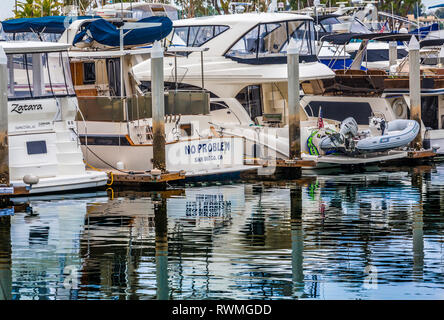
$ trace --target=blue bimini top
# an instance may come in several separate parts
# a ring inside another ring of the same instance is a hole
[[[20,18],[16,19],[6,20],[2,22],[3,30],[6,33],[19,33],[23,32],[50,33],[62,34],[69,26],[73,21],[77,20],[92,19],[98,17],[88,16],[47,16],[49,17],[33,18]]]
[[[124,46],[131,46],[147,44],[165,38],[172,30],[172,22],[169,18],[165,17],[152,16],[152,17],[145,18],[138,21],[135,23],[160,23],[160,26],[129,30],[124,30]],[[74,44],[87,40],[93,40],[103,45],[115,47],[120,46],[120,31],[114,24],[103,19],[98,19],[85,24],[84,28],[76,36],[73,43]]]

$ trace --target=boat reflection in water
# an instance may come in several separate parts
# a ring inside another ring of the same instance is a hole
[[[196,186],[185,189],[154,193],[114,192],[111,197],[95,196],[85,199],[42,201],[30,201],[32,212],[22,212],[18,208],[9,223],[1,223],[0,268],[1,283],[7,299],[250,299],[298,299],[435,298],[442,298],[444,284],[442,252],[444,218],[441,214],[441,186],[434,182],[442,171],[426,168],[415,171],[311,178],[296,182]]]

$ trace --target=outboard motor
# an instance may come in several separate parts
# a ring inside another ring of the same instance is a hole
[[[358,125],[354,118],[350,117],[344,120],[341,124],[339,133],[335,133],[325,137],[321,139],[319,145],[322,150],[326,152],[333,151],[333,150],[340,151],[347,153],[353,153],[355,145],[354,139],[358,134]]]
[[[341,134],[348,137],[355,137],[358,133],[358,125],[354,118],[350,117],[342,121],[340,128],[340,134]]]

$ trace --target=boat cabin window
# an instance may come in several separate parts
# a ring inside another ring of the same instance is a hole
[[[96,80],[96,76],[95,63],[93,62],[86,62],[84,63],[83,64],[83,83],[86,84],[95,84]]]
[[[313,22],[310,20],[295,20],[291,21],[285,21],[272,23],[260,24],[249,31],[228,50],[225,56],[240,62],[257,64],[264,63],[286,63],[286,55],[289,39],[293,38],[296,42],[298,47],[300,56],[307,62],[307,57],[311,57],[314,62],[316,59]],[[263,58],[272,59],[266,61]]]
[[[326,119],[330,119],[338,121],[342,121],[349,117],[353,117],[359,125],[369,125],[369,119],[372,115],[372,110],[370,104],[365,102],[346,102],[340,101],[336,102],[330,101],[310,101],[310,103],[305,106],[305,110],[308,115],[314,117],[318,117],[319,113],[319,108],[322,108],[322,116]]]
[[[54,52],[52,53],[8,54],[8,98],[12,100],[23,99],[32,99],[59,96],[59,97],[66,96],[75,95],[70,72],[68,56],[66,52]]]
[[[439,129],[438,118],[438,96],[423,96],[425,97],[421,97],[421,117],[425,127],[433,129]]]
[[[254,121],[263,114],[261,94],[261,86],[257,85],[251,85],[242,89],[236,96],[236,98],[242,105],[247,112],[251,119]]]
[[[225,102],[221,101],[213,101],[211,102],[210,103],[210,111],[214,111],[219,110],[229,109],[228,105]]]
[[[211,40],[225,31],[229,29],[229,27],[220,25],[218,26],[211,25],[213,26],[195,26],[175,27],[173,30],[172,44],[177,46],[200,47],[205,43]]]

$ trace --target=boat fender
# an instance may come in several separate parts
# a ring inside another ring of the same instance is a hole
[[[313,131],[310,135],[307,140],[307,147],[310,155],[314,155],[319,156],[319,152],[317,148],[313,142],[314,135],[315,136],[318,132],[318,130],[313,130]]]
[[[24,183],[29,185],[31,186],[39,183],[39,177],[29,174],[27,176],[26,174],[23,178]]]

